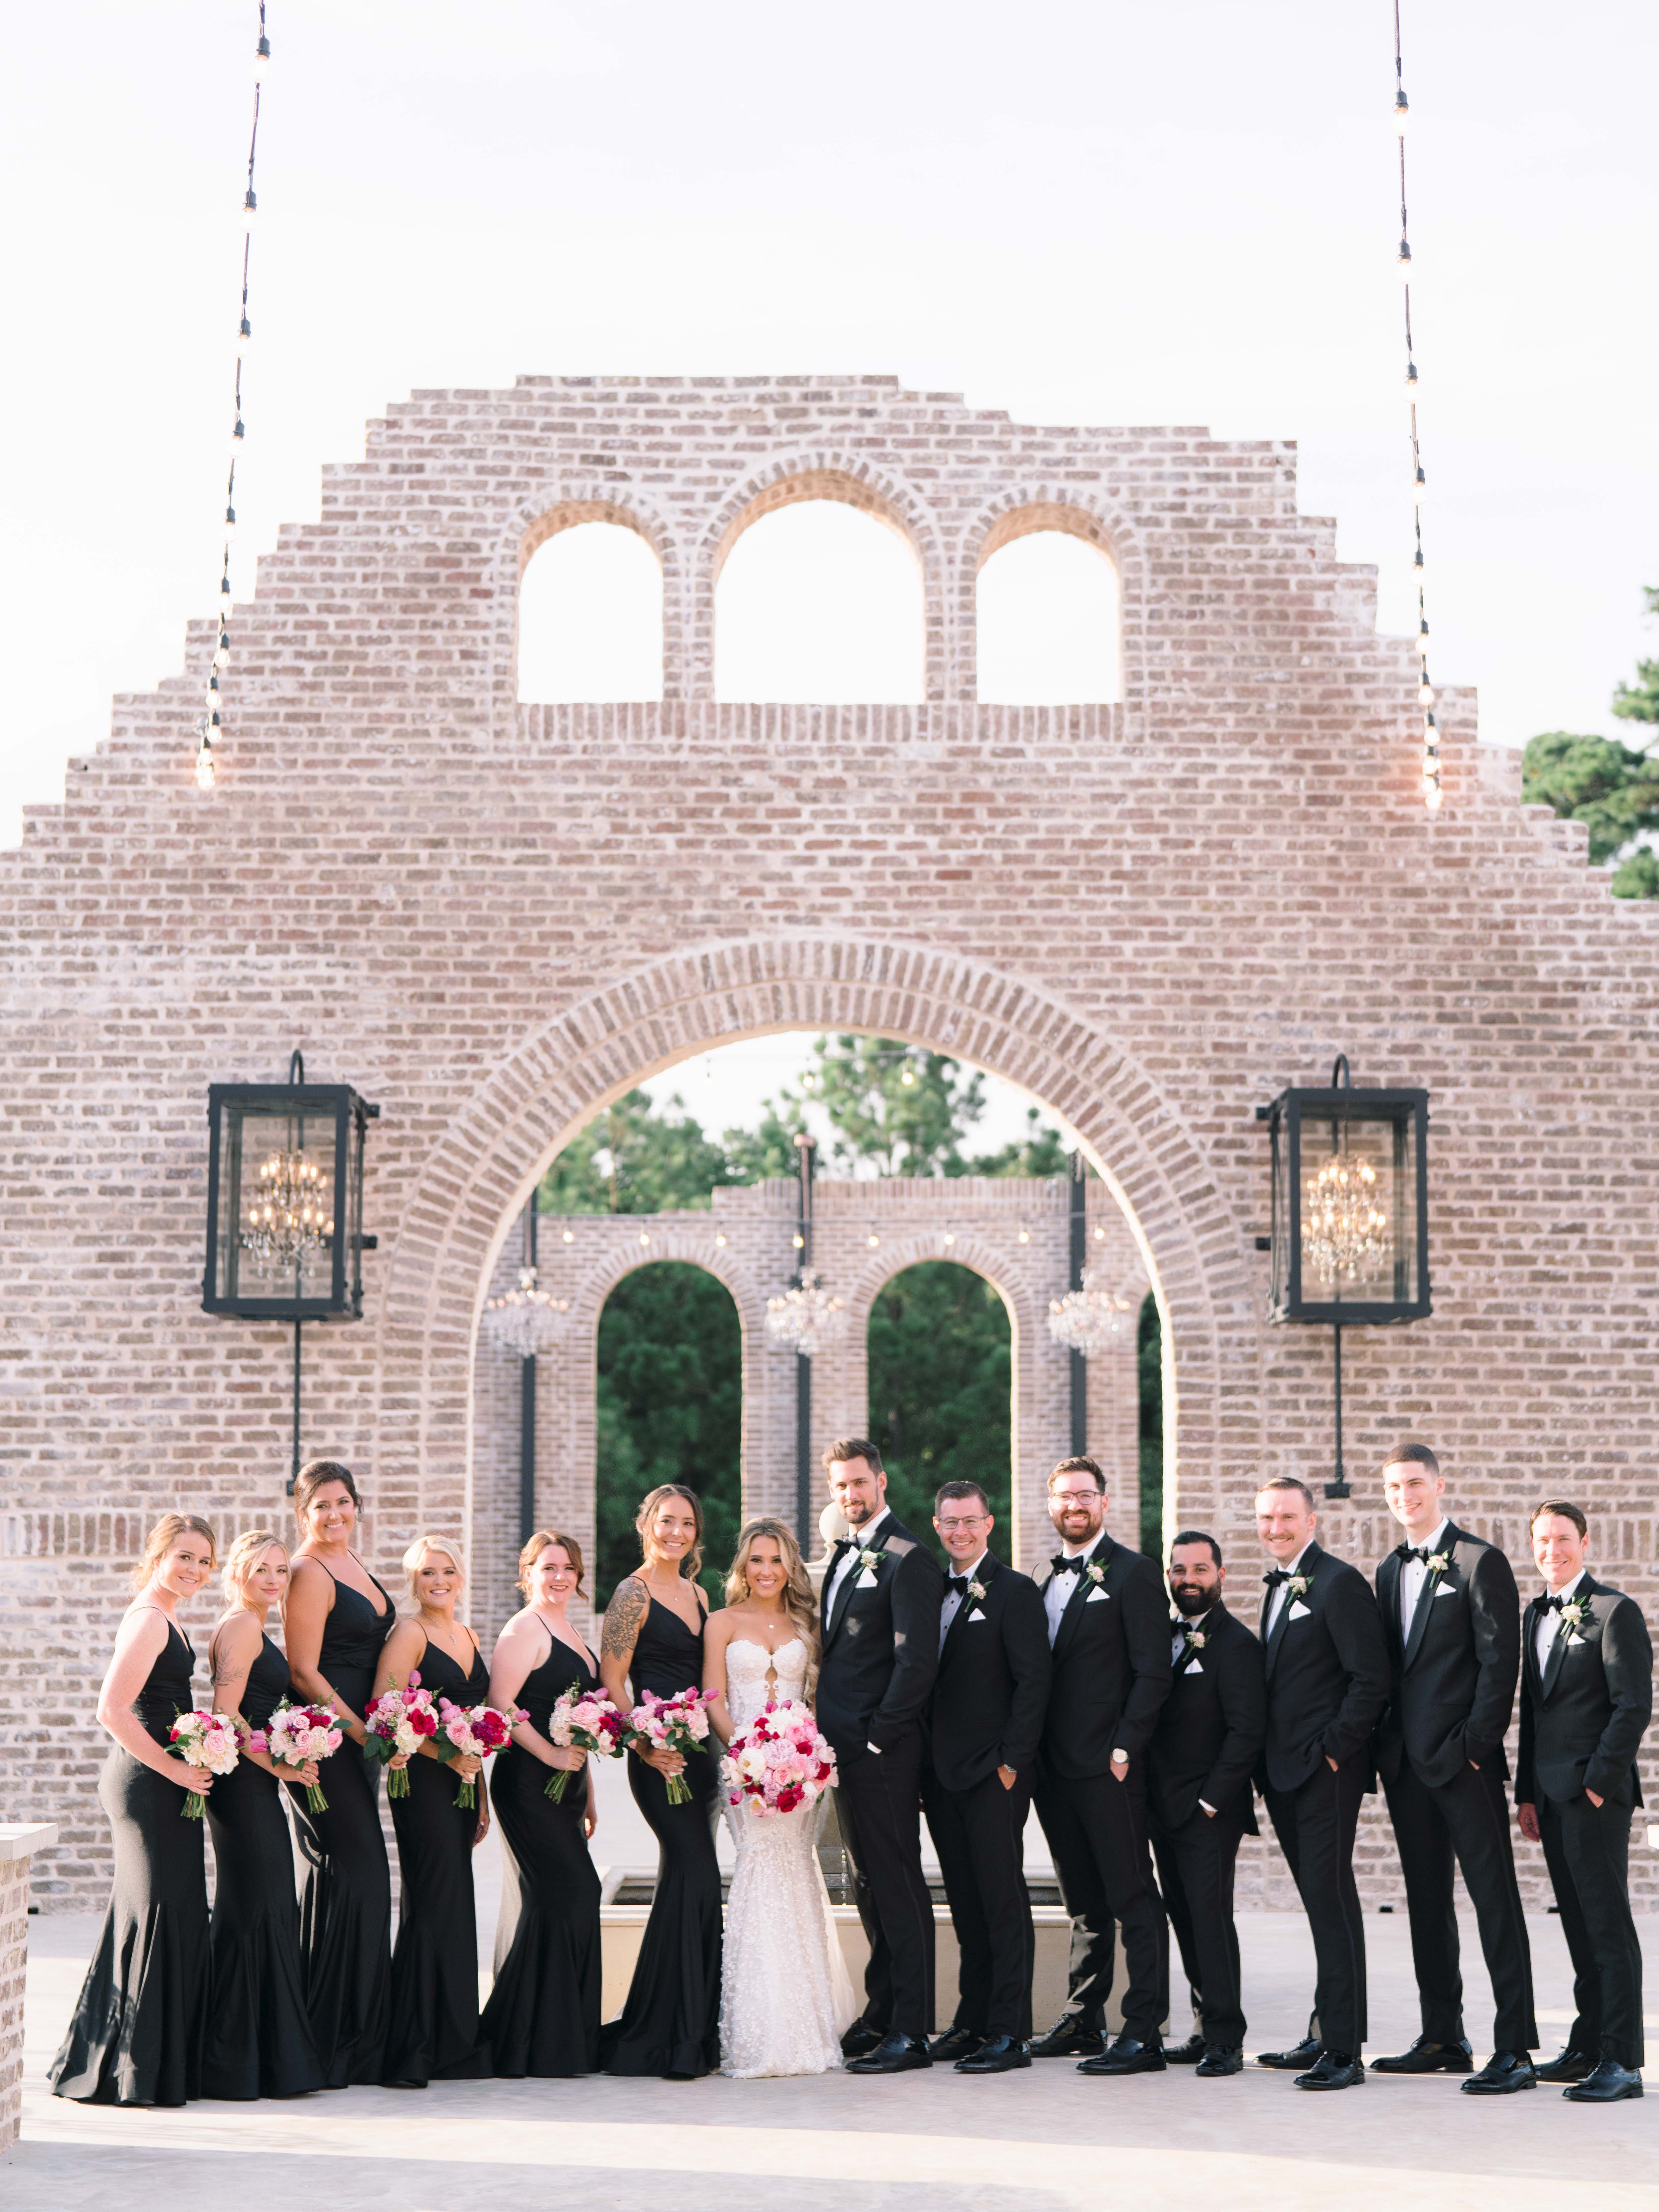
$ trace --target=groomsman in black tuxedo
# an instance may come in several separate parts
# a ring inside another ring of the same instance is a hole
[[[821,1659],[816,1699],[818,1723],[836,1751],[839,1778],[835,1795],[841,1834],[853,1871],[854,1896],[870,1948],[864,2013],[842,2039],[851,2072],[890,2074],[932,2064],[927,2040],[933,2014],[934,1934],[932,1899],[921,1864],[920,1819],[922,1723],[937,1673],[942,1576],[932,1553],[896,1519],[885,1504],[886,1479],[878,1447],[863,1438],[834,1442],[824,1455],[831,1496],[854,1533],[836,1546],[821,1593]]]
[[[1364,1922],[1351,1863],[1361,1802],[1375,1783],[1370,1738],[1389,1691],[1387,1648],[1373,1591],[1363,1575],[1316,1543],[1312,1493],[1299,1480],[1280,1475],[1262,1486],[1255,1505],[1261,1541],[1278,1563],[1267,1575],[1261,1626],[1267,1686],[1267,1740],[1257,1777],[1308,1917],[1317,1957],[1315,2014],[1306,2042],[1289,2051],[1261,2054],[1259,2063],[1297,2070],[1297,2087],[1330,2091],[1361,2083],[1366,2008]]]
[[[1188,2043],[1166,2051],[1171,2063],[1194,2063],[1198,2077],[1214,2078],[1241,2073],[1246,2022],[1242,2008],[1239,1951],[1234,1914],[1234,1875],[1240,1839],[1257,1832],[1251,1780],[1266,1740],[1266,1692],[1261,1647],[1249,1630],[1230,1613],[1223,1598],[1225,1574],[1219,1546],[1212,1534],[1183,1530],[1171,1545],[1167,1579],[1175,1605],[1172,1690],[1160,1713],[1147,1754],[1149,1816],[1160,1886],[1192,1996],[1196,2030]]]
[[[1091,2050],[1079,2071],[1111,2075],[1164,2069],[1161,2027],[1168,2009],[1167,1927],[1151,1868],[1146,1817],[1146,1752],[1170,1684],[1170,1641],[1164,1582],[1154,1562],[1114,1542],[1104,1528],[1107,1502],[1103,1473],[1095,1461],[1081,1456],[1062,1461],[1048,1480],[1048,1513],[1063,1544],[1040,1583],[1053,1659],[1053,1674],[1034,1796],[1075,1932],[1067,2015],[1038,2045],[1036,2056]],[[1121,2034],[1108,2047],[1100,2049],[1114,1920],[1121,1924],[1127,1977]],[[1088,1940],[1079,1947],[1079,1922]]]
[[[1390,1698],[1377,1731],[1376,1753],[1405,1880],[1423,2030],[1407,2052],[1372,2061],[1373,2071],[1395,2074],[1460,2073],[1470,2094],[1508,2094],[1536,2085],[1530,2053],[1536,2042],[1529,1945],[1514,1866],[1504,1785],[1509,1773],[1502,1741],[1510,1720],[1520,1664],[1520,1607],[1513,1573],[1503,1552],[1448,1520],[1441,1503],[1445,1486],[1434,1452],[1412,1443],[1395,1451],[1381,1473],[1385,1498],[1406,1539],[1378,1565],[1375,1583],[1390,1660]],[[1495,2001],[1494,2055],[1478,2075],[1464,2034],[1459,1936],[1454,1896],[1454,1855],[1474,1905]]]
[[[1567,2046],[1557,2059],[1537,2068],[1539,2079],[1566,2082],[1565,2097],[1577,2102],[1607,2103],[1643,2095],[1642,1960],[1628,1899],[1628,1847],[1633,1811],[1644,1802],[1634,1759],[1652,1711],[1652,1649],[1644,1614],[1635,1600],[1592,1578],[1585,1566],[1589,1524],[1577,1504],[1552,1499],[1539,1506],[1530,1522],[1532,1551],[1547,1588],[1528,1607],[1522,1628],[1522,1709],[1516,1793],[1519,1826],[1529,1841],[1541,1841],[1574,1968],[1577,2014]]]
[[[1034,1933],[1022,1855],[1034,1764],[1049,1689],[1051,1663],[1042,1604],[1030,1579],[994,1558],[988,1547],[994,1523],[985,1492],[971,1481],[943,1485],[936,1496],[934,1526],[951,1562],[939,1624],[939,1668],[926,1727],[921,1799],[938,1855],[960,1953],[959,2000],[952,2027],[930,2046],[933,2062],[950,2061],[963,2074],[992,2074],[1030,2066]]]

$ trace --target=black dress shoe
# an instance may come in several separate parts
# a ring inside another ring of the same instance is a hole
[[[926,2039],[892,2033],[883,2039],[876,2048],[848,2062],[846,2070],[854,2075],[885,2075],[930,2067],[932,2061]]]
[[[1644,2096],[1644,2085],[1640,2070],[1627,2069],[1611,2058],[1603,2057],[1588,2077],[1564,2089],[1563,2095],[1569,2100],[1589,2103],[1607,2103]]]
[[[861,2057],[878,2048],[885,2039],[884,2033],[861,2017],[854,2022],[841,2038],[841,2047],[843,2056],[849,2059]]]
[[[1030,2049],[1033,2058],[1091,2056],[1100,2052],[1105,2045],[1101,2027],[1088,2024],[1079,2014],[1066,2014],[1048,2032],[1032,2042]]]
[[[977,2050],[957,2061],[953,2069],[966,2075],[987,2075],[1028,2068],[1031,2065],[1031,2055],[1027,2045],[1023,2040],[1004,2036],[996,2036],[986,2039]]]
[[[1421,2034],[1404,2054],[1373,2059],[1370,2070],[1377,2073],[1400,2075],[1421,2075],[1438,2071],[1468,2074],[1474,2072],[1473,2050],[1466,2039],[1443,2043]]]
[[[1318,2039],[1310,2037],[1285,2051],[1258,2054],[1255,2063],[1273,2069],[1300,2071],[1316,2065],[1323,2052],[1323,2045]]]
[[[1562,2050],[1553,2060],[1537,2064],[1534,2069],[1537,2079],[1541,2082],[1577,2082],[1585,2080],[1595,2070],[1597,2061],[1594,2056],[1570,2045]]]
[[[978,2032],[954,2027],[930,2042],[928,2047],[930,2058],[936,2063],[954,2063],[971,2056],[987,2039]]]
[[[1535,2087],[1538,2077],[1527,2051],[1496,2051],[1486,2066],[1460,2084],[1462,2092],[1475,2095],[1504,2094]]]
[[[1313,2068],[1295,2078],[1294,2086],[1309,2090],[1336,2090],[1363,2084],[1366,2070],[1358,2057],[1327,2050],[1323,2052]]]
[[[1168,2063],[1196,2065],[1202,2058],[1209,2047],[1200,2033],[1194,2031],[1184,2043],[1172,2046],[1164,2045],[1164,2055]]]
[[[1211,2044],[1205,2046],[1202,2057],[1195,2069],[1194,2078],[1218,2078],[1243,2073],[1243,2055],[1242,2046]]]
[[[1164,2070],[1168,2061],[1160,2041],[1142,2042],[1124,2032],[1098,2054],[1080,2063],[1076,2070],[1089,2075],[1120,2075]]]

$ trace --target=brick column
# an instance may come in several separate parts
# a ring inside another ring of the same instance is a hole
[[[56,1843],[57,1828],[49,1823],[0,1824],[0,2155],[18,2139],[21,2103],[30,1865],[31,1855]]]

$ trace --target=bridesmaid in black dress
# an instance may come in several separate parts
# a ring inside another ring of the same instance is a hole
[[[226,2100],[295,2096],[321,2088],[324,2078],[305,2002],[292,1843],[276,1770],[269,1754],[245,1744],[236,1769],[220,1779],[207,1807],[217,1876],[210,1928],[212,1999],[203,2059],[203,2094]],[[241,1720],[248,1732],[262,1730],[290,1690],[288,1660],[264,1631],[270,1607],[285,1598],[290,1573],[287,1548],[271,1531],[258,1528],[239,1536],[228,1554],[222,1579],[228,1606],[208,1648],[215,1710]],[[315,1761],[283,1771],[301,1789],[318,1778]]]
[[[491,2073],[489,2053],[479,2033],[477,1950],[471,1854],[489,1827],[489,1799],[478,1757],[453,1752],[445,1759],[429,1741],[408,1764],[409,1794],[390,1799],[401,1875],[398,1930],[392,1963],[391,2021],[381,2078],[387,2087],[423,2087],[432,2080],[476,2079]],[[418,1674],[421,1687],[459,1706],[488,1703],[489,1674],[472,1632],[455,1620],[454,1608],[465,1581],[459,1548],[447,1538],[426,1535],[411,1543],[402,1561],[418,1609],[414,1618],[400,1621],[382,1650],[374,1686],[376,1694]],[[474,1785],[475,1808],[457,1804],[464,1782]]]
[[[98,1788],[112,1830],[114,1885],[97,1953],[88,1969],[71,2024],[48,2075],[54,2094],[79,2102],[175,2106],[202,2094],[201,2059],[210,1985],[209,1928],[202,1822],[182,1817],[185,1796],[193,1790],[210,1797],[216,1778],[166,1749],[175,1717],[192,1706],[193,1650],[173,1614],[206,1584],[217,1559],[214,1533],[205,1520],[176,1513],[165,1516],[151,1532],[133,1579],[137,1594],[122,1622],[98,1703],[98,1721],[113,1740]]]
[[[601,2032],[604,2070],[619,2075],[693,2079],[718,2068],[723,1900],[713,1827],[719,1783],[713,1757],[656,1751],[646,1760],[630,1750],[627,1763],[631,1793],[659,1842],[659,1866],[653,1904],[623,2013]],[[617,1584],[602,1631],[601,1674],[612,1699],[626,1712],[633,1706],[628,1688],[665,1697],[702,1686],[703,1628],[708,1604],[696,1578],[701,1565],[702,1509],[695,1492],[679,1485],[663,1485],[647,1495],[635,1520],[643,1550],[642,1569]],[[671,1806],[665,1778],[684,1771],[693,1802]]]
[[[290,1674],[301,1698],[334,1709],[346,1739],[328,1763],[326,1812],[308,1813],[303,1790],[289,1791],[295,1825],[309,1868],[301,1920],[307,2004],[327,2088],[380,2081],[388,2024],[391,1932],[391,1871],[379,1817],[380,1770],[363,1760],[363,1709],[372,1696],[380,1652],[395,1622],[395,1604],[353,1549],[362,1503],[349,1469],[337,1462],[316,1460],[301,1469],[294,1504],[303,1537],[294,1557],[283,1623]]]
[[[518,1705],[530,1717],[514,1728],[513,1746],[495,1759],[490,1790],[501,1834],[502,1896],[495,1941],[494,1990],[481,2020],[498,2076],[571,2077],[597,2071],[601,2002],[600,1883],[587,1846],[597,1820],[593,1777],[584,1751],[553,1745],[547,1734],[553,1704],[573,1686],[584,1694],[599,1688],[597,1662],[567,1617],[568,1601],[582,1589],[583,1558],[576,1540],[557,1532],[537,1532],[520,1552],[520,1583],[528,1604],[505,1626],[494,1649],[488,1701],[500,1711]],[[560,1769],[571,1774],[560,1802],[549,1800],[547,1786]]]

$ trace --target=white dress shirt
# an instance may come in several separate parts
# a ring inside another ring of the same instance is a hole
[[[1541,1677],[1556,1638],[1561,1631],[1560,1613],[1555,1609],[1547,1606],[1543,1610],[1535,1632],[1534,1650],[1537,1665]],[[1546,1592],[1546,1595],[1553,1595],[1564,1599],[1568,1598],[1584,1577],[1586,1570],[1583,1570],[1558,1592]]]
[[[1180,1624],[1172,1624],[1172,1664],[1179,1665],[1187,1650],[1187,1641],[1183,1631],[1188,1628],[1196,1632],[1201,1632],[1203,1624],[1213,1608],[1212,1605],[1204,1614],[1188,1619],[1183,1615]]]
[[[964,1601],[966,1593],[958,1593],[947,1584],[942,1605],[939,1633],[939,1647],[941,1653],[947,1633]],[[977,1577],[988,1554],[983,1549],[977,1559],[966,1571],[959,1571],[951,1566],[951,1573],[963,1572],[969,1583]]]
[[[1044,1589],[1044,1603],[1051,1648],[1054,1644],[1062,1616],[1079,1578],[1069,1573],[1064,1575],[1055,1572]],[[1104,1530],[1085,1546],[1076,1546],[1062,1539],[1062,1553],[1067,1559],[1087,1558],[1092,1554],[1104,1537]]]
[[[851,1548],[845,1552],[830,1578],[824,1594],[822,1607],[823,1620],[827,1624],[843,1582],[854,1567],[859,1551],[870,1546],[876,1532],[889,1516],[891,1510],[883,1506],[872,1519],[851,1533]]]
[[[1263,1638],[1264,1644],[1272,1636],[1280,1613],[1291,1595],[1286,1581],[1273,1587]],[[1312,1539],[1285,1569],[1286,1576],[1293,1576],[1300,1572],[1302,1562],[1312,1544]]]
[[[1402,1562],[1399,1593],[1402,1642],[1408,1639],[1418,1601],[1428,1574],[1427,1565],[1422,1559],[1412,1559]],[[1424,1542],[1423,1548],[1431,1554],[1440,1551],[1449,1524],[1443,1516],[1437,1527]]]

